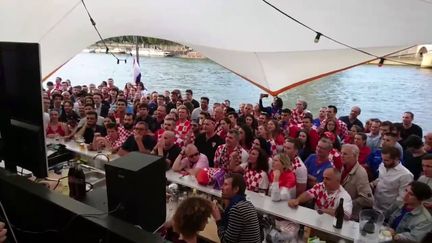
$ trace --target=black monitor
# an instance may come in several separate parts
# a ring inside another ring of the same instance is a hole
[[[43,117],[42,94],[39,54],[39,45],[35,43],[20,43],[0,42],[0,134],[3,145],[1,153],[7,169],[16,172],[16,166],[19,166],[32,172],[35,177],[42,178],[47,176],[47,163]]]

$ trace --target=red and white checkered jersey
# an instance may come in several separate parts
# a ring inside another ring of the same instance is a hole
[[[118,130],[119,138],[119,143],[123,144],[126,141],[129,136],[133,135],[133,130],[128,130],[123,127],[125,126],[119,126]]]
[[[339,151],[333,148],[330,152],[329,155],[329,161],[333,164],[331,165],[339,170],[343,169],[342,168],[342,164],[341,155]]]
[[[188,120],[183,121],[185,122],[180,122],[179,119],[176,123],[176,127],[175,129],[176,133],[180,136],[180,138],[184,140],[189,131],[190,131],[191,127],[191,122]]]
[[[268,190],[269,184],[267,173],[263,171],[258,171],[253,169],[247,168],[244,174],[244,178],[246,185],[247,190],[253,191],[258,193],[260,189],[264,190]]]
[[[348,129],[347,124],[342,121],[338,119],[337,120],[338,134],[342,140],[345,136],[349,135],[348,134]],[[327,121],[327,119],[324,119],[321,123],[320,128],[323,129],[325,128]]]
[[[180,147],[182,147],[186,144],[184,144],[184,140],[180,138],[180,137],[177,132],[173,132],[175,133],[175,137],[176,139],[174,143]],[[157,130],[155,135],[156,139],[156,141],[159,141],[162,137],[162,136],[165,131],[165,130],[161,128],[162,129]]]
[[[344,198],[344,204],[343,204],[345,215],[349,217],[351,216],[352,208],[352,201],[350,196],[346,190],[341,186],[339,186],[339,189],[333,192],[327,191],[325,187],[323,182],[317,184],[306,192],[316,199],[315,205],[315,209],[336,209],[339,204],[340,198]]]
[[[305,111],[301,112],[300,113],[297,109],[293,109],[292,112],[291,121],[291,125],[302,125],[304,116],[305,115]]]

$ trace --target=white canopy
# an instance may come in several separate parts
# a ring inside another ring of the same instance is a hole
[[[104,38],[126,35],[138,35],[166,39],[187,45],[201,52],[208,57],[274,95],[297,85],[371,60],[375,58],[345,47],[322,37],[319,43],[314,43],[315,33],[284,16],[260,0],[123,0],[86,0],[86,4]],[[341,42],[366,51],[378,56],[384,56],[417,44],[427,43],[432,40],[430,17],[432,10],[432,0],[329,0],[325,1],[307,0],[267,0],[271,3],[298,20],[316,30]],[[77,0],[0,0],[0,41],[29,42],[39,42],[41,47],[42,76],[46,77],[86,47],[100,40],[89,20],[81,1]]]

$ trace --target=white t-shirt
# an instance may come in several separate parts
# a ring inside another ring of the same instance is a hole
[[[297,156],[294,161],[293,164],[293,169],[295,173],[296,177],[296,180],[297,184],[306,184],[307,182],[307,175],[308,177],[307,169],[303,162],[299,156]]]

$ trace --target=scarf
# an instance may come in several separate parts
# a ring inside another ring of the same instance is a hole
[[[228,226],[229,220],[229,215],[231,208],[235,206],[238,203],[244,201],[246,201],[246,196],[244,195],[235,195],[230,201],[229,205],[225,208],[225,209],[222,216],[222,226],[226,228]]]

